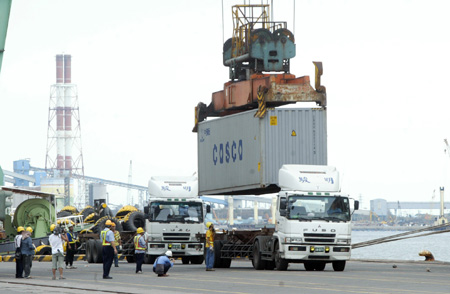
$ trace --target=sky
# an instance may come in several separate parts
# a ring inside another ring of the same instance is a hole
[[[4,170],[13,170],[13,160],[29,158],[32,166],[45,167],[50,86],[55,83],[55,54],[72,54],[72,82],[77,85],[81,122],[81,135],[85,175],[123,182],[128,182],[129,162],[133,161],[132,179],[134,184],[146,186],[150,177],[156,175],[191,175],[197,171],[196,134],[191,132],[194,124],[194,108],[198,102],[210,103],[212,93],[221,90],[228,79],[228,69],[222,65],[222,45],[232,35],[231,6],[245,1],[223,0],[224,25],[222,27],[222,0],[189,1],[43,0],[13,0],[2,68],[0,75],[0,117],[1,131],[0,164]],[[273,1],[274,20],[288,21],[288,28],[295,33],[297,55],[291,62],[291,72],[297,76],[309,75],[314,86],[314,67],[311,61],[323,61],[322,84],[327,87],[328,164],[337,167],[343,177],[342,190],[351,196],[362,200],[367,207],[370,199],[381,198],[391,201],[432,201],[433,191],[444,185],[450,191],[450,157],[444,153],[444,138],[450,138],[449,94],[446,88],[450,74],[449,1],[376,0],[295,1],[291,0]],[[116,203],[126,196],[126,190],[109,186],[108,190]],[[262,1],[250,1],[258,5]]]

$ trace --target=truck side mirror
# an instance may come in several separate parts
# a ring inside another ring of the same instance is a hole
[[[206,211],[207,213],[211,213],[211,207],[208,203],[206,206]]]
[[[354,205],[354,210],[358,210],[359,208],[359,201],[355,200]]]

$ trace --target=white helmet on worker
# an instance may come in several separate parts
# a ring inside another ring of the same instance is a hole
[[[172,257],[172,251],[169,250],[165,252],[165,255],[169,257]]]

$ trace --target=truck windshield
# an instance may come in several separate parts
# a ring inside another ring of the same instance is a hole
[[[149,217],[149,222],[170,222],[203,223],[202,204],[203,203],[195,202],[157,201],[150,204]]]
[[[293,195],[288,198],[287,215],[288,219],[311,220],[321,219],[331,221],[350,221],[351,216],[350,213],[349,201],[347,197],[333,196],[315,196],[297,195]]]

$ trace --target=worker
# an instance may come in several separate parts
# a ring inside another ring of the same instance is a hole
[[[52,224],[50,229],[53,233],[49,237],[49,242],[52,249],[52,271],[53,275],[52,279],[56,281],[56,269],[58,269],[60,274],[59,279],[66,279],[63,275],[64,252],[63,245],[63,241],[68,242],[67,234],[61,234],[61,229],[54,224]]]
[[[114,258],[114,254],[117,254],[117,250],[114,237],[114,233],[109,229],[112,225],[112,221],[108,219],[105,223],[105,229],[100,232],[100,238],[102,242],[103,268],[103,279],[113,279],[109,275],[112,264]]]
[[[136,230],[137,234],[134,238],[135,251],[136,269],[136,274],[142,274],[142,266],[144,259],[146,247],[146,241],[144,235],[144,231],[142,227],[140,227]]]
[[[207,222],[206,226],[207,226],[208,230],[206,232],[206,245],[205,243],[206,251],[206,262],[205,260],[206,267],[206,271],[214,271],[214,245],[215,231],[214,226],[211,222]]]
[[[30,274],[31,272],[31,262],[35,251],[35,247],[32,241],[31,235],[33,231],[31,227],[28,227],[22,236],[21,249],[23,267],[25,274],[24,278],[30,279],[32,278]]]
[[[66,269],[75,269],[78,267],[74,266],[73,267],[74,256],[77,250],[76,239],[76,235],[74,231],[74,225],[75,224],[71,223],[68,226],[69,230],[67,233],[67,242],[66,259],[65,263],[66,265]]]
[[[116,247],[118,253],[119,248],[122,244],[121,239],[120,232],[116,230],[116,224],[113,222],[112,221],[111,230],[112,230],[114,234]],[[119,267],[118,262],[118,255],[117,252],[114,256],[114,261],[115,267]]]
[[[158,276],[159,277],[165,277],[169,276],[167,273],[170,268],[173,267],[174,260],[172,257],[172,251],[168,250],[169,251],[166,251],[164,255],[158,257],[155,261],[153,267],[153,272],[155,272]]]
[[[338,198],[334,200],[327,211],[328,215],[340,213],[342,213],[342,209],[341,208],[342,204],[342,200],[341,200]]]
[[[15,253],[16,271],[16,278],[23,278],[23,265],[21,253],[21,244],[24,231],[25,231],[24,227],[20,226],[17,229],[17,234],[14,239],[15,245],[16,255]]]

